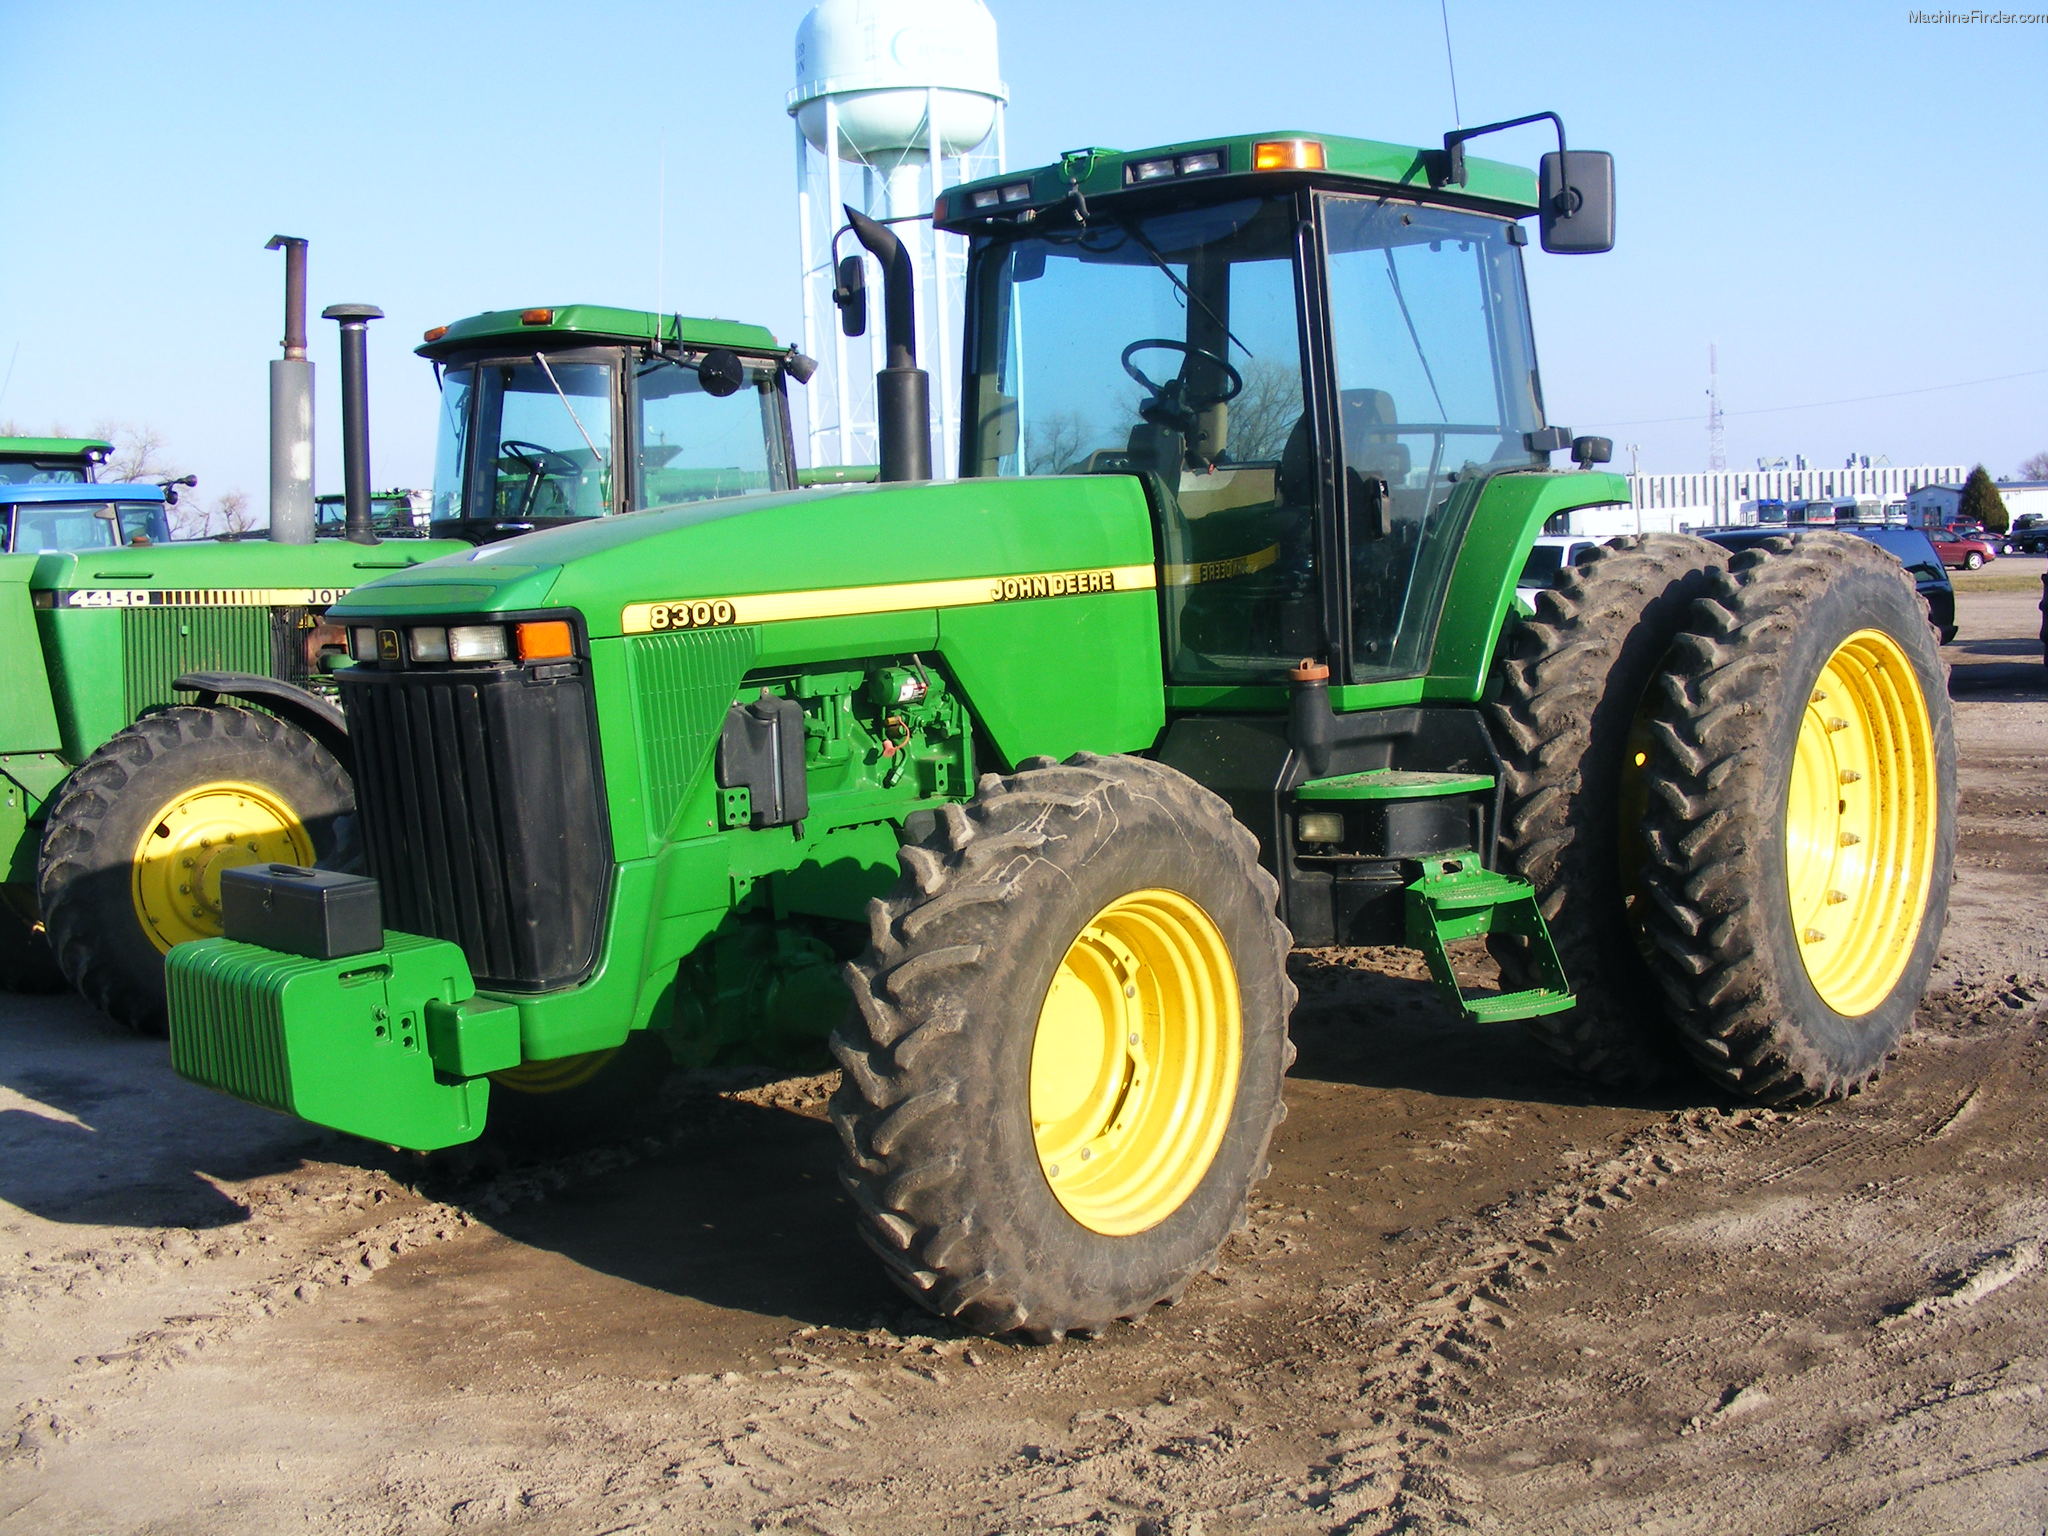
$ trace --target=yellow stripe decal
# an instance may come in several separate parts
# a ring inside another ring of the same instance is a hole
[[[110,588],[65,589],[55,592],[48,606],[79,608],[302,606],[326,606],[349,593],[348,587],[255,589],[152,589]]]
[[[1249,554],[1223,560],[1182,564],[1169,564],[1166,568],[1166,584],[1177,586],[1200,584],[1231,579],[1258,572],[1276,563],[1279,557],[1279,550],[1276,544]]]
[[[811,619],[857,616],[924,609],[965,607],[1035,599],[1148,590],[1158,585],[1152,565],[1140,565],[821,590],[677,599],[629,604],[622,610],[622,631],[627,634],[666,632]]]

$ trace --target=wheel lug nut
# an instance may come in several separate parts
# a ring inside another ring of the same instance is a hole
[[[1863,776],[1858,770],[1850,769],[1843,769],[1840,774],[1840,782],[1845,785],[1859,782]]]
[[[1841,846],[1846,847],[1855,846],[1862,841],[1860,835],[1853,832],[1845,831],[1840,834],[1839,842]]]
[[[1845,719],[1838,717],[1830,717],[1827,723],[1828,731],[1833,732],[1839,732],[1848,728],[1849,722]]]
[[[1092,1153],[1092,1149],[1084,1148],[1079,1153],[1080,1160],[1084,1162],[1090,1160]]]
[[[1830,889],[1826,894],[1826,902],[1831,905],[1844,903],[1849,899],[1848,894],[1842,891]]]
[[[1822,931],[1808,927],[1802,934],[1803,941],[1809,944],[1819,943],[1825,940],[1826,936]]]

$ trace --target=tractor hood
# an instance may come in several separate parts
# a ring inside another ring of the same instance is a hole
[[[536,533],[421,565],[356,590],[329,610],[335,620],[393,616],[504,613],[568,607],[581,612],[593,639],[670,626],[661,618],[681,604],[715,605],[718,624],[745,623],[834,612],[880,612],[953,605],[963,594],[941,594],[928,584],[1026,577],[1093,581],[1119,570],[1154,565],[1151,523],[1141,485],[1134,476],[1095,476],[824,487],[649,510]],[[784,598],[782,602],[717,607],[724,599]],[[673,627],[698,627],[686,617]]]
[[[404,541],[362,546],[329,539],[303,546],[251,539],[231,542],[183,542],[47,553],[38,557],[35,581],[40,606],[72,607],[213,606],[253,603],[324,604],[343,591],[414,565],[440,551],[463,548],[450,542]],[[130,595],[105,602],[89,595],[110,590]],[[98,493],[117,487],[85,487]]]

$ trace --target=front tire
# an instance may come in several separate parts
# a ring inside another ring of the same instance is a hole
[[[484,1141],[506,1152],[524,1155],[548,1154],[630,1137],[649,1127],[673,1064],[665,1043],[644,1029],[630,1036],[622,1046],[570,1057],[524,1063],[519,1067],[490,1074],[492,1084]]]
[[[1962,564],[1966,570],[1973,571],[1980,569],[1985,563],[1984,558],[1981,553],[1973,550],[1966,553]]]
[[[239,707],[178,706],[146,716],[110,739],[67,779],[50,812],[39,864],[39,897],[51,943],[66,978],[110,1017],[141,1034],[165,1032],[163,957],[174,944],[220,933],[220,876],[228,868],[265,861],[310,866],[336,849],[338,819],[353,811],[353,788],[338,762],[305,731],[281,719]]]
[[[929,1309],[987,1333],[1021,1332],[1040,1340],[1098,1331],[1176,1297],[1240,1225],[1281,1113],[1281,1079],[1293,1055],[1285,1029],[1294,998],[1274,881],[1258,866],[1256,842],[1218,798],[1174,770],[1141,759],[1084,754],[1007,777],[985,776],[973,801],[945,808],[930,836],[905,844],[898,887],[870,907],[871,949],[847,970],[857,1008],[832,1041],[845,1073],[831,1110],[845,1148],[841,1172],[866,1238],[898,1284]]]
[[[1956,749],[1945,678],[1911,579],[1880,549],[1850,535],[1814,534],[1771,542],[1737,558],[1719,590],[1698,606],[1698,629],[1676,646],[1653,727],[1649,927],[1660,957],[1658,971],[1696,1061],[1721,1085],[1758,1103],[1805,1104],[1854,1092],[1880,1071],[1922,997],[1945,920],[1956,838]]]

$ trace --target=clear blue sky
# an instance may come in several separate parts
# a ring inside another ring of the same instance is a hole
[[[311,304],[373,301],[391,317],[371,328],[375,479],[421,485],[431,475],[433,382],[410,350],[426,327],[484,309],[572,301],[612,302],[761,320],[792,339],[799,330],[793,131],[783,109],[805,0],[356,3],[315,7],[227,0],[0,0],[0,184],[12,212],[0,255],[0,416],[31,432],[112,422],[154,427],[208,496],[239,487],[261,511],[267,498],[267,365],[281,337],[282,259],[261,249],[274,232],[311,239]],[[1556,109],[1576,145],[1616,155],[1620,243],[1608,257],[1529,257],[1551,419],[1637,445],[1643,470],[1703,470],[1708,344],[1717,342],[1730,467],[1800,451],[1824,466],[1858,451],[1900,463],[1981,461],[2001,475],[2048,444],[2048,25],[1912,25],[1906,0],[1545,7],[1499,0],[1447,0],[1465,123]],[[989,0],[1000,29],[1013,166],[1089,143],[1129,148],[1216,133],[1290,127],[1430,144],[1453,122],[1439,0],[1295,0],[1287,5]],[[340,489],[334,326],[316,319],[321,489]],[[1541,129],[1492,140],[1485,154],[1529,163],[1549,145]]]

